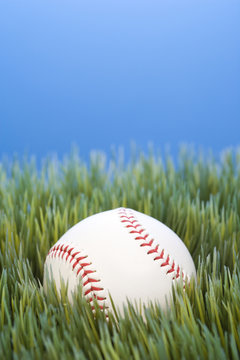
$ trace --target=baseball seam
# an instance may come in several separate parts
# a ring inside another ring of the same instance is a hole
[[[171,274],[173,281],[181,277],[183,282],[184,287],[185,289],[185,284],[187,280],[187,275],[181,270],[180,266],[176,264],[174,260],[171,261],[169,254],[165,254],[165,250],[160,248],[159,244],[155,245],[156,241],[146,232],[144,228],[136,218],[131,210],[123,208],[120,208],[118,212],[119,217],[122,224],[127,228],[129,233],[133,236],[136,241],[139,241],[140,247],[145,247],[148,249],[147,253],[148,255],[152,254],[155,255],[154,261],[160,261],[160,268],[166,267],[166,275]]]
[[[96,271],[96,270],[86,268],[93,264],[86,261],[87,255],[77,256],[82,252],[69,245],[60,244],[52,247],[48,253],[47,257],[56,258],[61,258],[63,261],[65,255],[65,261],[72,264],[72,272],[78,267],[76,272],[76,276],[81,276],[82,281],[83,295],[90,304],[93,311],[95,308],[93,304],[95,299],[101,310],[106,309],[109,307],[105,304],[106,296],[102,296],[95,294],[98,292],[102,292],[105,288],[95,285],[101,281],[100,279],[95,279],[93,275]]]

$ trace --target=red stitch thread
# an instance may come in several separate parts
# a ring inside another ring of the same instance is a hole
[[[148,243],[143,243],[140,245],[141,247],[148,246],[152,246],[153,240],[153,239]]]
[[[131,223],[132,225],[137,222],[136,220],[130,221],[132,220],[123,220],[120,222],[124,223],[128,222],[126,223]]]
[[[154,260],[158,260],[163,259],[164,255],[164,250],[162,250],[161,254],[158,256],[154,258]]]
[[[168,254],[166,261],[165,262],[161,264],[161,267],[169,265],[169,261],[170,259]]]
[[[95,295],[87,300],[89,302],[91,302],[95,299],[101,301],[107,300],[106,299],[106,297],[103,297],[97,296],[94,294]]]
[[[85,256],[77,258],[75,263],[73,265],[73,269],[78,265],[81,260],[85,259]],[[92,263],[88,263],[82,264],[81,262],[81,266],[83,267],[91,264]]]
[[[87,256],[81,256],[77,258],[75,257],[81,252],[79,251],[78,251],[72,254],[71,253],[74,249],[73,247],[69,249],[69,245],[65,246],[65,248],[64,249],[64,245],[57,245],[59,246],[55,246],[49,251],[48,256],[57,257],[63,259],[64,255],[67,254],[65,261],[68,261],[69,255],[72,259],[68,262],[71,263],[75,261],[72,266],[72,270],[74,270],[77,265],[79,265],[79,269],[77,271],[77,277],[81,271],[82,270],[84,271],[83,272],[81,276],[82,279],[86,277],[87,277],[87,279],[83,282],[83,287],[89,284],[90,288],[84,292],[85,296],[91,293],[92,291],[92,295],[89,300],[88,298],[87,301],[89,302],[93,301],[94,297],[97,301],[102,301],[106,300],[106,297],[97,296],[94,292],[101,291],[104,289],[101,287],[97,287],[92,285],[93,283],[100,282],[100,280],[91,278],[88,278],[88,276],[89,274],[94,273],[97,271],[95,270],[86,270],[85,268],[92,264],[89,262],[81,263],[81,261],[85,259]],[[98,304],[100,308],[101,309],[106,308],[107,310],[108,306],[104,305],[104,306],[99,303]]]
[[[167,274],[175,271],[175,263],[173,262],[171,269],[167,271]]]
[[[123,215],[119,217],[124,218],[130,219],[135,217],[133,216],[128,217],[127,215]]]
[[[67,245],[64,250],[62,254],[62,257],[61,257],[63,260],[64,253],[67,251],[68,245]]]
[[[130,231],[131,234],[135,234],[133,233],[139,234],[143,234],[141,233],[145,230],[143,229],[139,229],[141,230],[134,230]],[[140,225],[140,224],[139,223],[139,225]]]
[[[102,311],[105,307],[106,309],[106,306],[98,304],[99,307]],[[91,309],[94,310],[95,310],[95,306],[93,305],[91,305]],[[106,317],[108,317],[107,314]]]
[[[70,262],[76,257],[76,254],[77,256],[80,252],[79,250],[77,253],[76,251],[73,255],[72,253],[72,260]]]
[[[95,291],[99,291],[103,290],[103,288],[91,286],[91,288],[87,290],[84,294],[85,296],[89,294],[90,292]]]
[[[143,236],[136,237],[135,240],[146,240],[149,235],[150,234],[147,234]]]
[[[72,247],[71,249],[70,249],[67,251],[68,255],[67,254],[66,261],[67,261],[69,256],[70,256],[73,249]]]
[[[149,250],[147,254],[151,254],[156,252],[157,254],[158,252],[159,245],[158,245],[154,248],[155,249]]]
[[[154,239],[151,239],[148,243],[148,240],[149,234],[141,235],[145,230],[135,217],[133,215],[129,216],[127,216],[127,210],[125,209],[120,209],[119,212],[120,220],[123,224],[124,222],[125,227],[129,229],[133,228],[135,229],[128,232],[131,234],[137,234],[142,236],[137,236],[136,235],[135,240],[143,240],[143,242],[139,245],[142,247],[148,246],[153,248],[146,253],[151,254],[155,253],[159,255],[154,258],[155,262],[157,260],[164,260],[164,250],[163,248],[161,252],[159,252],[159,244],[154,247],[153,247]],[[180,277],[180,269],[179,264],[176,269],[175,267],[175,263],[173,260],[173,262],[170,269],[166,272],[166,274],[170,274],[175,272],[177,274],[171,279],[174,280]],[[171,265],[170,264],[170,258],[168,254],[164,262],[159,266],[163,267]],[[182,277],[184,282],[186,281],[187,277],[184,279],[185,275],[182,271]],[[140,226],[140,229],[136,229],[139,228]],[[132,219],[134,220],[129,220]]]
[[[95,279],[90,278],[86,280],[83,284],[83,286],[87,285],[89,283],[94,282],[98,282],[101,280],[97,280]]]
[[[130,228],[130,227],[136,229],[138,229],[136,228],[142,225],[138,224],[136,225],[128,225],[125,227]]]
[[[83,278],[89,274],[94,273],[92,272],[96,272],[92,270],[84,270],[84,272],[82,276],[82,278]],[[82,268],[81,267],[81,269],[82,269]],[[80,272],[80,271],[79,270],[79,272]]]

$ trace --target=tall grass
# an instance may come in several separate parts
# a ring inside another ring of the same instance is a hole
[[[164,158],[151,152],[146,155],[135,153],[127,164],[116,154],[107,160],[103,154],[93,153],[89,163],[83,162],[75,151],[62,161],[52,158],[45,159],[40,171],[32,159],[16,159],[10,163],[5,158],[0,165],[0,358],[5,359],[166,359],[240,359],[240,267],[239,258],[240,236],[240,151],[226,151],[218,161],[211,156],[193,155],[188,148],[181,151],[178,163],[174,164],[169,156]],[[89,307],[79,293],[73,306],[68,303],[64,287],[61,300],[53,286],[49,288],[48,294],[44,294],[42,285],[44,260],[49,249],[68,228],[89,215],[121,206],[129,207],[153,216],[172,228],[181,238],[190,250],[197,269],[197,284],[190,284],[184,293],[179,287],[174,294],[174,305],[165,313],[155,304],[145,309],[144,320],[131,303],[126,306],[124,315],[117,320],[113,315],[107,322],[100,310],[94,317]]]

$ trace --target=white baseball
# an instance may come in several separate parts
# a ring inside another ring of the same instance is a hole
[[[65,233],[50,250],[47,256],[44,267],[44,288],[46,289],[47,279],[54,280],[58,291],[60,291],[60,278],[68,285],[68,297],[72,302],[72,295],[80,282],[83,294],[92,307],[94,298],[101,308],[111,309],[110,293],[115,305],[121,310],[128,299],[132,302],[147,304],[151,301],[159,303],[162,308],[166,308],[166,302],[171,299],[172,285],[181,279],[185,284],[192,276],[196,278],[196,270],[191,255],[182,241],[174,232],[161,222],[149,216],[131,209],[119,208],[93,215],[79,222]]]

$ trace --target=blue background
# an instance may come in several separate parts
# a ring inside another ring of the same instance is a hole
[[[132,140],[144,150],[150,141],[159,149],[169,144],[174,154],[180,143],[185,142],[212,149],[217,152],[226,147],[239,145],[240,119],[240,0],[108,0],[20,0],[0,0],[0,155],[27,152],[40,158],[51,152],[57,152],[60,156],[69,151],[73,143],[77,144],[83,157],[95,148],[108,152],[113,144],[128,147]]]

